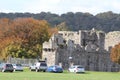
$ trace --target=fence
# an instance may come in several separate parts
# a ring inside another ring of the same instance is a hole
[[[10,58],[6,61],[9,63],[16,64],[21,64],[25,67],[28,67],[38,61],[36,60],[38,59],[27,59],[15,58]]]

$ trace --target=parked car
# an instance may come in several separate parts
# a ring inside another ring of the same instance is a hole
[[[30,72],[31,71],[35,70],[37,72],[41,71],[45,72],[47,68],[47,65],[45,61],[38,61],[40,62],[36,62],[33,66],[32,64],[29,68],[30,68]]]
[[[57,65],[52,65],[54,66],[49,66],[46,71],[48,72],[52,72],[61,73],[63,72],[63,68]]]
[[[20,64],[12,64],[14,69],[14,71],[23,71],[23,66]]]
[[[30,71],[35,71],[36,67],[35,68],[36,64],[31,64],[29,67]]]
[[[68,70],[70,71],[68,72],[80,73],[84,73],[85,72],[85,68],[83,66],[79,65],[73,65],[75,66],[71,66]]]
[[[3,72],[8,72],[6,71],[10,72],[13,72],[14,70],[13,65],[9,63],[1,63],[0,66],[0,71]]]

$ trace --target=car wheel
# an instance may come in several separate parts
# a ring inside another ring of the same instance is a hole
[[[32,71],[31,67],[30,66],[29,70]]]
[[[15,72],[17,70],[14,69],[13,71]]]
[[[13,70],[11,71],[9,72],[11,72],[15,71]]]
[[[59,72],[62,73],[63,73],[63,71]]]
[[[46,70],[43,70],[43,72],[46,72]]]
[[[74,72],[75,73],[77,73],[75,69]]]
[[[3,70],[2,68],[2,72],[5,72],[4,68]]]
[[[67,71],[70,72],[70,70]]]

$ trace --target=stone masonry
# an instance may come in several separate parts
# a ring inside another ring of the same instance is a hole
[[[120,69],[120,65],[113,63],[110,59],[110,48],[114,46],[116,44],[120,42],[120,39],[114,43],[115,42],[108,42],[109,40],[109,38],[111,39],[114,37],[110,37],[112,33],[105,34],[103,31],[98,31],[93,28],[92,30],[79,30],[78,32],[68,31],[59,31],[58,34],[54,34],[49,40],[48,42],[44,42],[43,45],[43,53],[42,58],[45,59],[46,57],[48,66],[53,65],[60,65],[65,69],[66,69],[70,66],[74,64],[78,65],[82,65],[84,66],[86,70],[101,71],[119,71]],[[108,38],[108,35],[110,36]]]

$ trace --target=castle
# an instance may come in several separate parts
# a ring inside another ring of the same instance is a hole
[[[80,30],[76,32],[72,31],[59,31],[58,34],[53,34],[51,38],[50,38],[48,42],[44,42],[43,45],[43,51],[42,58],[45,58],[47,62],[48,66],[53,65],[60,65],[65,69],[66,69],[71,65],[75,64],[79,65],[83,65],[84,66],[86,70],[101,71],[119,71],[120,69],[120,65],[113,63],[110,59],[110,51],[111,47],[112,47],[120,42],[120,40],[118,36],[119,35],[119,34],[116,36],[108,35],[113,33],[115,32],[111,32],[107,34],[106,34],[102,31],[98,31],[93,28],[92,30]],[[112,39],[116,39],[117,40],[112,40]],[[115,42],[110,42],[113,41]],[[118,39],[116,38],[118,37]]]

